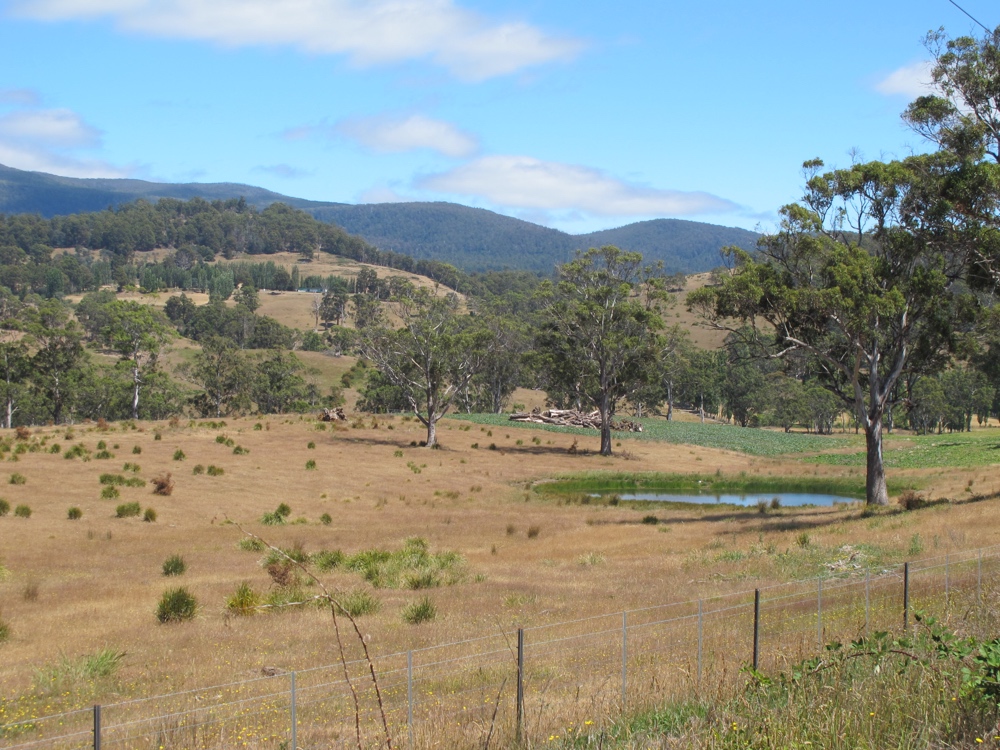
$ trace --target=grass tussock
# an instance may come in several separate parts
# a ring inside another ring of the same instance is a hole
[[[35,676],[36,689],[44,693],[50,693],[77,691],[85,684],[108,680],[116,676],[126,656],[126,652],[106,646],[95,653],[73,658],[63,655],[54,663],[37,670]]]
[[[425,540],[417,536],[407,539],[402,549],[393,551],[380,549],[373,549],[362,551],[348,557],[343,564],[345,568],[360,573],[374,588],[401,588],[420,589],[455,584],[464,580],[466,575],[464,559],[456,552],[431,553]]]

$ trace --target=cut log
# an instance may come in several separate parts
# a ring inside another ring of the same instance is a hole
[[[530,413],[524,412],[518,412],[511,414],[509,418],[511,421],[561,426],[580,427],[599,430],[601,426],[601,420],[599,410],[588,413],[572,410],[549,409],[541,412],[536,410]],[[612,420],[610,428],[614,431],[642,432],[642,427],[639,423],[629,420]]]

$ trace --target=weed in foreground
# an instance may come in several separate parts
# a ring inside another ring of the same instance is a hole
[[[177,587],[164,592],[158,604],[156,614],[157,620],[161,623],[181,622],[193,619],[197,610],[197,602],[194,596],[184,587]]]
[[[180,555],[174,554],[167,558],[162,565],[162,573],[165,577],[182,575],[186,570],[186,563]]]

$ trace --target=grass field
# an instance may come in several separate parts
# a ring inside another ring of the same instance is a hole
[[[996,500],[970,501],[1000,482],[996,466],[892,471],[894,485],[917,484],[930,496],[958,500],[907,513],[892,510],[867,517],[858,507],[757,509],[583,504],[569,496],[532,491],[542,481],[564,476],[595,482],[662,481],[662,474],[695,476],[717,482],[857,487],[862,479],[856,468],[803,462],[807,453],[853,446],[853,436],[830,438],[695,424],[649,423],[642,436],[620,436],[619,457],[599,457],[597,434],[536,429],[486,417],[443,420],[440,451],[418,448],[424,429],[411,418],[358,416],[343,424],[325,425],[305,416],[229,420],[40,428],[24,441],[4,432],[0,480],[10,512],[0,517],[0,620],[9,630],[0,647],[0,718],[252,678],[266,668],[295,669],[335,662],[328,615],[315,608],[279,606],[316,590],[303,581],[280,585],[269,571],[266,550],[254,550],[239,526],[301,556],[332,590],[376,602],[358,619],[375,655],[535,625],[745,589],[823,573],[850,548],[861,549],[866,566],[884,566],[921,551],[961,549],[997,543]],[[156,605],[167,587],[185,585],[199,603],[193,622],[159,624]],[[227,604],[245,583],[258,601],[280,605],[255,617],[238,617]],[[110,676],[97,677],[79,666],[108,650],[117,655]],[[436,617],[417,626],[406,621],[425,596],[436,610]],[[186,563],[183,575],[165,577],[161,567],[174,554]],[[169,473],[174,486],[170,496],[153,495],[154,480]],[[333,377],[347,361],[312,361]],[[139,504],[140,515],[119,517],[118,505]],[[283,503],[289,507],[282,523],[266,525]],[[30,507],[30,518],[13,512],[21,505]],[[69,520],[69,509],[78,508],[82,518]],[[141,520],[151,507],[156,521]]]

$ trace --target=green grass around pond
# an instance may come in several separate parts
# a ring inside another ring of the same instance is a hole
[[[863,438],[850,435],[834,437],[723,425],[670,421],[660,418],[645,418],[637,420],[643,425],[643,433],[614,432],[614,440],[651,440],[736,451],[756,456],[774,456],[788,454],[812,453],[863,444]],[[495,428],[528,428],[588,436],[593,438],[596,450],[599,445],[599,434],[595,430],[513,422],[506,415],[486,414],[452,414],[450,418]]]
[[[984,429],[965,433],[903,437],[887,436],[884,448],[884,459],[887,468],[912,469],[942,467],[972,467],[1000,463],[1000,430]],[[818,455],[805,459],[811,462],[841,466],[865,466],[866,456],[864,450],[855,453]]]
[[[535,485],[535,490],[541,494],[614,493],[639,491],[666,492],[691,492],[705,494],[765,494],[785,492],[827,494],[863,499],[865,495],[864,478],[776,477],[751,476],[746,474],[726,475],[695,475],[652,473],[584,473],[561,477]]]

